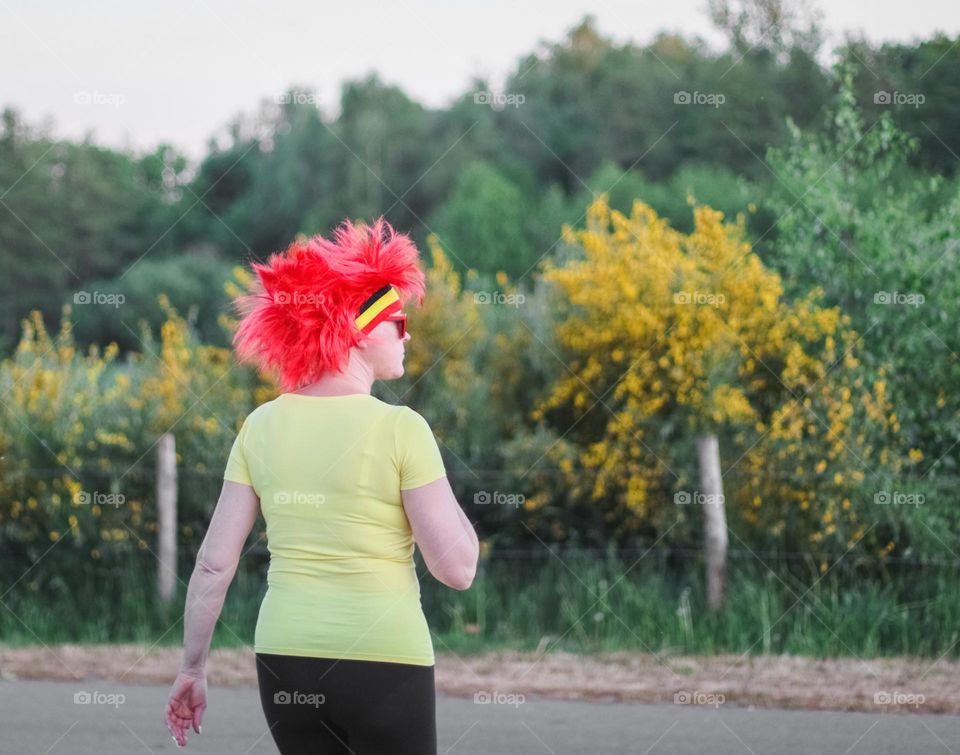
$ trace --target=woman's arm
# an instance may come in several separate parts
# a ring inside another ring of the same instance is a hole
[[[454,589],[467,590],[475,577],[479,552],[478,540],[475,531],[457,501],[446,476],[418,488],[401,490],[402,503],[411,526],[414,539],[422,554],[428,570],[442,583]]]
[[[213,632],[219,617],[227,591],[236,571],[244,544],[260,512],[260,501],[251,486],[227,480],[224,484],[209,527],[198,553],[196,564],[188,585],[184,619],[184,645],[181,671],[198,674],[204,668]]]
[[[456,509],[461,523],[470,540],[479,553],[479,544],[478,537],[472,524],[466,515],[461,506],[457,505]]]
[[[165,719],[168,729],[179,747],[185,747],[190,726],[200,734],[202,718],[206,707],[206,676],[205,665],[214,628],[218,620],[226,593],[236,571],[243,546],[260,511],[259,499],[251,486],[231,481],[225,481],[209,527],[198,554],[197,562],[189,582],[185,607],[183,656],[180,670],[174,683],[165,710]]]

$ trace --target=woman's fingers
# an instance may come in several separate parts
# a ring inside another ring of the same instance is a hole
[[[201,701],[192,702],[194,690],[191,685],[174,690],[169,700],[166,711],[166,723],[171,735],[179,747],[186,746],[187,733],[192,726],[199,735],[202,716],[206,704]]]
[[[171,704],[168,704],[165,718],[168,729],[174,734],[182,733],[182,727],[172,710]]]
[[[179,747],[185,746],[186,742],[185,727],[182,719],[172,714],[168,714],[167,719],[167,725],[172,737]]]
[[[168,730],[172,737],[179,747],[183,747],[186,743],[186,737],[182,727],[168,724]]]
[[[175,682],[169,698],[165,713],[166,724],[173,738],[179,747],[185,747],[187,739],[187,735],[191,726],[197,734],[201,733],[202,718],[206,707],[206,684],[205,677],[197,677],[185,674],[180,674]]]

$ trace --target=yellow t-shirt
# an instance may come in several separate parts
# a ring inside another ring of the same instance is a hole
[[[446,476],[442,458],[432,431],[423,417],[409,407],[390,405],[368,394],[322,397],[285,393],[253,410],[245,420],[231,450],[223,478],[252,486],[260,499],[270,556],[266,593],[261,604],[255,631],[255,652],[433,665],[435,660],[430,634],[420,603],[420,587],[413,561],[414,541],[399,491],[418,487]]]

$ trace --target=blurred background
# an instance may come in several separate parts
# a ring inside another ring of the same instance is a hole
[[[440,652],[498,648],[948,657],[960,655],[960,508],[957,496],[960,431],[960,193],[960,16],[935,2],[868,10],[849,1],[822,8],[789,0],[720,0],[661,9],[569,3],[525,11],[419,2],[382,12],[363,2],[350,10],[240,5],[168,6],[133,18],[128,7],[0,7],[0,303],[0,638],[11,645],[89,640],[178,644],[186,583],[219,492],[228,451],[247,412],[278,394],[275,383],[232,358],[233,298],[250,282],[249,264],[284,248],[298,234],[327,234],[344,218],[370,222],[382,214],[421,248],[430,286],[423,309],[412,310],[406,376],[374,387],[378,398],[415,407],[435,428],[456,493],[482,539],[481,572],[465,594],[422,579],[424,606]],[[251,644],[268,561],[261,522],[252,534],[214,640],[216,646]],[[176,581],[163,578],[158,499],[174,509]],[[172,458],[173,490],[160,479]]]

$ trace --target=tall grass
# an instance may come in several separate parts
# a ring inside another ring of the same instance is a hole
[[[555,555],[545,551],[539,554],[502,554],[484,562],[471,589],[461,593],[443,587],[422,570],[422,601],[438,652],[468,653],[494,649],[588,652],[620,650],[674,654],[783,653],[823,657],[847,656],[868,657],[901,655],[956,658],[960,653],[960,593],[957,589],[957,565],[909,566],[866,578],[854,567],[839,566],[823,574],[807,563],[761,563],[757,558],[731,559],[726,608],[716,616],[705,610],[702,571],[696,558],[678,562],[653,554],[643,557],[568,553]],[[14,578],[5,580],[0,605],[0,641],[10,644],[81,642],[135,642],[171,646],[182,642],[182,609],[186,586],[180,583],[174,603],[164,606],[155,598],[155,565],[146,558],[135,567],[104,567],[97,576],[47,575],[34,570],[14,584]],[[239,571],[228,594],[214,637],[214,647],[252,644],[258,608],[265,590],[264,564],[251,563]]]

